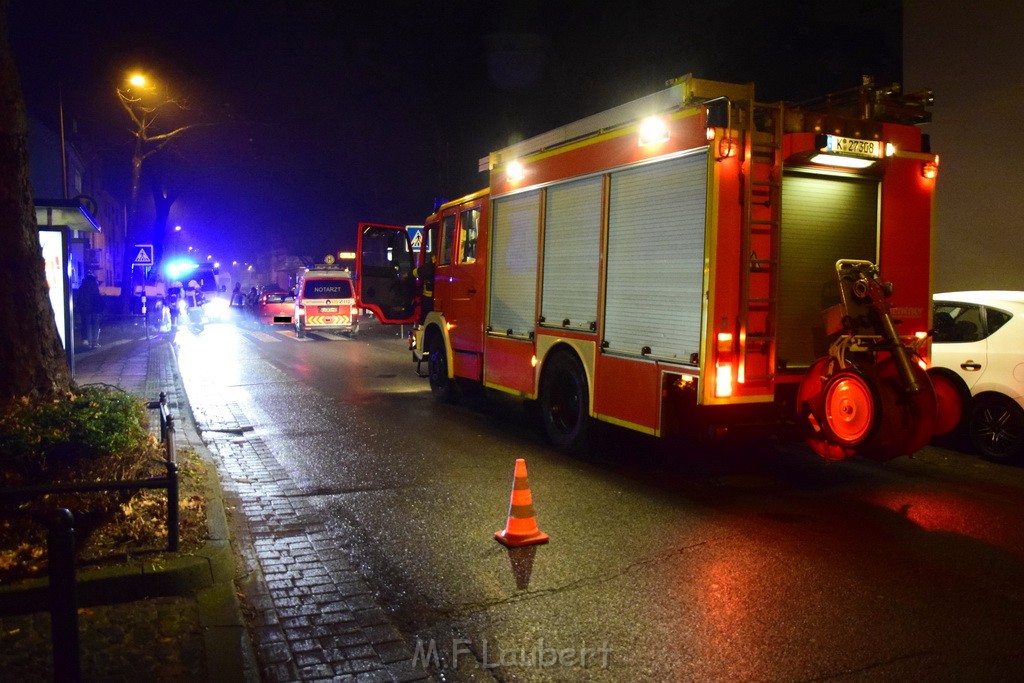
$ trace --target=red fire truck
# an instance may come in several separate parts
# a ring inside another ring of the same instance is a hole
[[[929,120],[930,92],[902,94],[898,85],[880,88],[867,79],[857,88],[800,106],[756,101],[753,85],[700,80],[689,75],[670,82],[669,88],[491,153],[479,165],[489,176],[488,188],[440,206],[425,222],[424,251],[414,254],[404,227],[361,223],[358,249],[358,299],[385,322],[415,324],[414,359],[426,362],[432,391],[438,399],[451,400],[459,380],[539,401],[548,438],[563,450],[584,451],[595,419],[651,434],[721,435],[748,428],[798,428],[816,453],[832,460],[862,455],[882,460],[912,453],[959,421],[964,398],[955,383],[928,369],[934,196],[938,159],[918,125]],[[432,310],[420,322],[413,262],[436,259]]]

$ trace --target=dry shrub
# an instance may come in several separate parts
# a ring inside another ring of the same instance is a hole
[[[37,402],[21,400],[0,408],[0,581],[35,575],[45,569],[46,524],[58,508],[66,508],[74,514],[76,550],[96,546],[89,539],[98,529],[104,529],[103,544],[115,543],[150,547],[157,528],[166,546],[166,491],[162,489],[41,494],[14,499],[2,495],[18,487],[87,482],[132,480],[165,475],[164,452],[148,429],[147,405],[140,399],[113,386],[89,386],[62,400]],[[181,509],[183,527],[199,516],[205,526],[204,499],[200,491],[190,497],[183,494]],[[187,486],[189,470],[183,467],[181,482]],[[200,460],[193,452],[187,461]]]

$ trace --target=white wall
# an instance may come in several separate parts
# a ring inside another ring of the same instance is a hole
[[[936,243],[934,267],[934,291],[970,289],[1003,289],[1024,290],[1024,4],[1018,0],[904,0],[904,90],[909,93],[926,87],[934,90],[933,122],[924,128],[932,136],[932,150],[941,157],[937,191]]]

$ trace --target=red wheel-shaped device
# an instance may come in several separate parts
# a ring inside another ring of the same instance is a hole
[[[824,386],[823,407],[824,425],[830,441],[842,447],[854,447],[865,441],[871,434],[876,425],[879,409],[878,400],[867,379],[855,371],[847,369],[839,371],[830,377]]]

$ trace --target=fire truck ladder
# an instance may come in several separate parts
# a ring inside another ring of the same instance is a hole
[[[783,103],[767,104],[756,103],[751,99],[739,106],[743,132],[743,166],[741,256],[745,261],[741,266],[739,332],[740,363],[739,376],[746,384],[769,383],[775,376],[778,275],[781,211]]]

